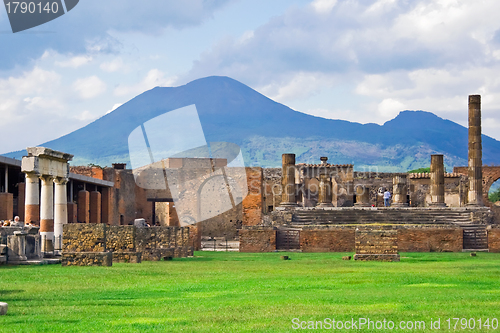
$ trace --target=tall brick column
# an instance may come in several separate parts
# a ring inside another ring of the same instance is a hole
[[[90,194],[90,223],[99,224],[101,223],[101,193],[97,191],[92,191]]]
[[[25,188],[25,214],[24,221],[28,223],[32,223],[35,225],[40,225],[40,202],[39,195],[40,197],[39,186],[39,176],[35,173],[26,173]]]
[[[78,222],[86,223],[90,223],[90,218],[89,214],[90,206],[90,193],[85,190],[81,190],[83,191],[79,191],[78,195],[77,212],[77,216]]]
[[[332,184],[330,180],[328,175],[322,173],[319,177],[319,191],[318,206],[321,207],[333,207],[332,200]]]
[[[393,178],[393,202],[392,206],[397,207],[404,207],[408,206],[407,193],[407,175],[398,175],[394,177]]]
[[[438,207],[445,207],[446,205],[444,199],[444,164],[443,155],[431,155],[431,206]]]
[[[54,249],[54,207],[53,184],[54,177],[47,175],[42,175],[40,178],[42,181],[41,197],[40,212],[40,234],[42,238],[42,245],[41,252],[52,252]]]
[[[55,250],[62,250],[62,246],[63,226],[68,223],[68,215],[67,188],[68,178],[58,177],[54,179],[55,186],[54,215],[54,234],[55,244],[54,246]]]
[[[469,95],[469,128],[468,161],[468,175],[469,181],[468,204],[475,206],[483,206],[482,189],[482,152],[481,129],[481,95]]]
[[[283,188],[282,193],[282,199],[281,206],[296,207],[295,186],[295,154],[282,154],[282,184]]]

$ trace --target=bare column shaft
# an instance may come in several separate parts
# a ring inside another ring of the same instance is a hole
[[[431,205],[438,207],[444,207],[446,206],[444,198],[444,164],[443,155],[431,155]]]
[[[481,95],[469,95],[469,123],[468,166],[469,189],[468,196],[468,205],[483,206],[482,190],[482,152],[481,129]]]
[[[281,206],[296,206],[295,189],[295,154],[282,154],[282,187],[283,185],[282,194],[282,201]]]

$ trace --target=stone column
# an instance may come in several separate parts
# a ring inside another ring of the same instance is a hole
[[[97,191],[92,191],[90,194],[90,223],[96,224],[100,224],[101,222],[101,193]]]
[[[25,261],[27,260],[26,251],[26,239],[27,233],[20,231],[14,231],[12,236],[7,236],[8,248],[8,260],[14,262]]]
[[[62,249],[62,245],[63,225],[68,224],[67,195],[67,187],[68,179],[66,178],[58,177],[54,179],[55,187],[55,198],[54,203],[55,207],[54,216],[54,233],[55,243],[54,247],[57,251]]]
[[[370,199],[369,195],[370,193],[370,189],[368,186],[362,185],[358,185],[355,187],[356,197],[356,201],[355,206],[358,207],[370,207]]]
[[[328,175],[322,173],[319,177],[319,195],[318,206],[321,207],[333,207],[332,200],[332,185]]]
[[[468,175],[469,181],[468,204],[475,206],[483,206],[482,179],[482,152],[481,129],[481,95],[469,95],[469,128],[468,161]]]
[[[39,187],[39,175],[32,173],[26,173],[25,188],[25,214],[24,221],[28,223],[32,223],[36,225],[40,225],[40,205],[39,194],[40,196]]]
[[[443,155],[431,155],[431,206],[438,207],[445,207],[446,205],[444,199],[444,168]]]
[[[42,238],[42,252],[52,252],[54,249],[54,207],[53,184],[53,176],[43,175],[40,178],[42,181],[41,197],[40,214],[40,234]]]
[[[407,207],[408,205],[407,194],[407,175],[398,175],[394,177],[393,178],[393,202],[392,206],[397,207]]]
[[[282,199],[281,206],[296,207],[295,186],[295,154],[282,154],[282,185],[283,189],[282,194]]]

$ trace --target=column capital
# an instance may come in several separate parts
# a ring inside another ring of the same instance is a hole
[[[55,177],[54,179],[54,183],[58,185],[65,185],[69,182],[69,178],[65,177]]]
[[[54,177],[50,175],[41,175],[38,177],[42,180],[42,184],[48,184],[52,182],[54,178]]]
[[[39,178],[40,176],[41,175],[37,172],[24,172],[26,177],[26,178],[31,179]]]

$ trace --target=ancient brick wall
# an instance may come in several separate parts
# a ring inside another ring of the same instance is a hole
[[[494,252],[496,253],[500,252],[500,226],[492,226],[492,227],[488,232],[488,247],[490,252]]]
[[[244,227],[240,232],[240,252],[249,252],[253,253],[268,252],[272,252],[276,250],[276,230],[271,227],[253,227]]]
[[[112,266],[113,256],[111,252],[71,252],[67,253],[63,253],[61,260],[61,265],[64,266]]]
[[[70,172],[76,174],[99,179],[103,180],[104,178],[104,169],[100,167],[84,166],[70,166]]]
[[[431,227],[423,226],[406,226],[403,228],[399,228],[397,236],[399,251],[404,252],[461,252],[463,248],[463,230],[459,227],[439,227],[435,226]]]
[[[303,252],[352,252],[355,248],[355,227],[326,227],[324,228],[316,228],[312,229],[308,228],[304,228],[300,233],[300,247]]]

